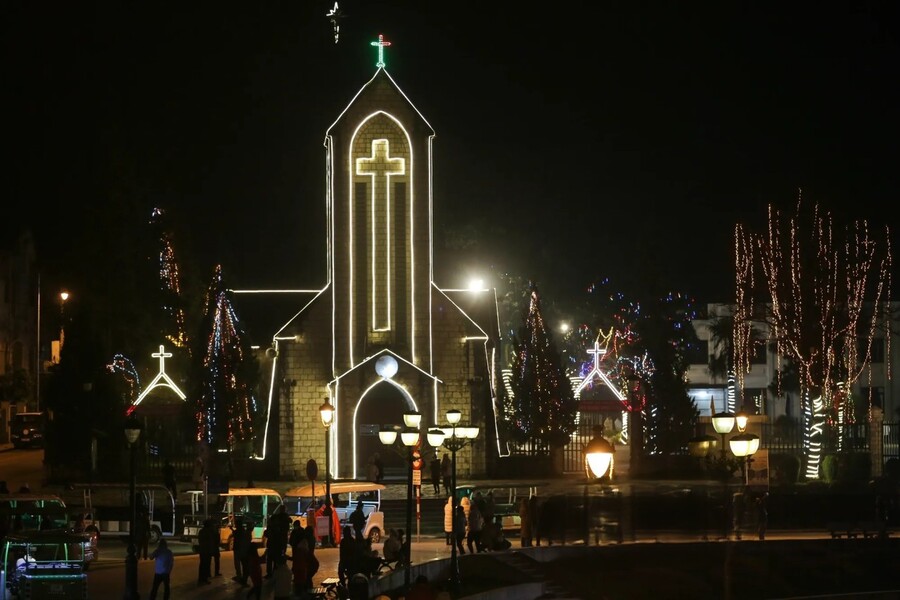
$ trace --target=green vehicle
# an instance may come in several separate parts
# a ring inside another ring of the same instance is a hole
[[[11,533],[4,538],[0,552],[0,590],[3,600],[75,599],[84,600],[88,597],[86,566],[93,557],[91,538],[89,534],[66,531],[32,531]]]

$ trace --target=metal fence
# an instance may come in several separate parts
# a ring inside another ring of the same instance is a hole
[[[826,454],[841,451],[864,452],[869,450],[869,423],[857,423],[849,425],[826,427],[824,434],[824,446]],[[804,453],[803,434],[801,427],[787,428],[770,423],[763,423],[761,433],[761,448],[768,449],[770,454],[792,454],[802,457]],[[572,434],[570,443],[563,449],[563,472],[568,473],[583,473],[585,468],[583,449],[593,436],[594,424],[589,422],[578,423],[576,431]],[[900,459],[900,423],[883,423],[883,446],[884,462],[892,459]],[[517,455],[537,456],[546,454],[549,450],[546,446],[533,443],[513,447],[512,452]]]

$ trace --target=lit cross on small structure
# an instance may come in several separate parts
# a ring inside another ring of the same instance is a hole
[[[612,382],[600,368],[600,360],[607,352],[606,348],[601,348],[599,340],[595,340],[593,349],[589,349],[586,351],[594,356],[594,364],[593,368],[575,390],[576,397],[580,396],[580,392],[588,385],[592,383],[594,377],[599,377],[610,389],[620,401],[625,401],[626,397]]]
[[[186,396],[169,377],[165,372],[165,367],[164,363],[165,359],[174,356],[169,352],[165,352],[163,345],[159,345],[159,352],[151,355],[152,357],[159,358],[159,372],[147,387],[134,402],[132,408],[140,404],[143,399],[152,391],[158,387],[168,387],[174,391],[182,400],[186,400]]]
[[[378,61],[376,64],[377,67],[381,68],[385,67],[384,56],[384,47],[390,46],[391,42],[384,40],[384,36],[381,34],[379,34],[378,41],[374,41],[369,44],[378,47]]]

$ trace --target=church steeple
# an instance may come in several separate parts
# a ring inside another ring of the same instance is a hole
[[[335,367],[337,371],[353,367],[357,362],[381,349],[388,349],[412,363],[431,370],[431,327],[430,312],[432,241],[430,175],[432,129],[399,88],[384,68],[384,48],[392,44],[381,35],[371,45],[378,48],[378,71],[360,91],[327,133],[328,192],[331,221],[330,248],[335,327],[341,334],[335,336]]]

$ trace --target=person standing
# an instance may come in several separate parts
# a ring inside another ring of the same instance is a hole
[[[150,600],[156,600],[158,589],[161,584],[164,588],[163,595],[163,600],[170,600],[170,577],[174,564],[174,557],[172,552],[168,547],[165,539],[160,539],[157,548],[150,554],[150,558],[155,561],[154,573],[154,577],[150,594]]]
[[[262,561],[264,560],[259,554],[259,544],[252,542],[248,551],[248,570],[249,576],[252,586],[245,598],[255,597],[257,600],[261,600],[262,585],[263,581],[262,570]]]
[[[289,545],[293,550],[300,541],[300,540],[305,539],[305,532],[303,528],[299,519],[293,521],[291,530],[289,535],[288,542]]]
[[[359,543],[351,537],[351,526],[345,526],[345,533],[339,545],[338,577],[342,585],[346,585],[350,578],[357,570],[359,561],[358,556]]]
[[[246,579],[243,574],[243,560],[249,545],[248,538],[245,534],[245,530],[242,517],[236,516],[232,524],[233,550],[233,562],[235,573],[231,580],[241,583],[245,583]]]
[[[444,453],[441,463],[441,472],[446,495],[452,495],[455,490],[451,490],[452,484],[452,462],[448,455]]]
[[[456,545],[457,550],[460,555],[464,555],[463,541],[466,536],[466,517],[464,509],[462,505],[457,505],[453,523],[453,536],[452,543]]]
[[[174,467],[170,463],[169,459],[165,459],[163,470],[164,486],[169,489],[173,497],[177,499],[177,491],[175,471]]]
[[[444,507],[444,526],[445,540],[447,545],[451,545],[452,541],[453,527],[453,501],[452,497],[448,497]]]
[[[363,501],[358,501],[355,509],[350,515],[348,519],[353,528],[354,534],[357,541],[361,541],[363,537],[363,533],[367,519],[363,509]],[[346,535],[346,531],[345,529],[344,535]]]
[[[211,561],[214,553],[213,544],[218,545],[218,540],[213,538],[215,534],[211,519],[207,519],[201,528],[198,533],[199,554],[198,573],[197,585],[203,585],[210,584],[211,570]]]
[[[276,508],[275,512],[269,520],[267,529],[268,533],[267,550],[267,571],[266,578],[272,578],[274,567],[275,569],[277,557],[285,555],[291,526],[291,521],[290,516],[286,513],[285,506],[282,504]]]
[[[442,472],[440,459],[439,459],[436,451],[434,453],[430,462],[430,470],[433,489],[435,495],[439,495],[441,490],[442,480]]]
[[[470,507],[467,521],[468,529],[466,539],[467,543],[467,547],[470,553],[482,552],[482,546],[481,535],[484,524],[481,510],[479,506],[481,502],[473,502]]]

